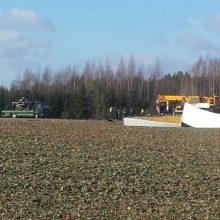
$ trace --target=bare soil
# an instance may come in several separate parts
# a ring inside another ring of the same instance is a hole
[[[1,219],[220,219],[220,129],[169,128],[124,127],[121,122],[56,120],[6,120],[0,120],[0,213]]]

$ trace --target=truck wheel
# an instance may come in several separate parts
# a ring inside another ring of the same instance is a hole
[[[15,113],[12,115],[12,118],[16,118],[17,117]]]
[[[39,116],[38,114],[35,114],[35,117],[36,119],[40,117]]]

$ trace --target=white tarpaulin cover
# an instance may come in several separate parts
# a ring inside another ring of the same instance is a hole
[[[215,113],[204,110],[203,110],[192,105],[187,103],[185,103],[183,112],[181,120],[182,124],[185,125],[192,127],[199,128],[220,128],[220,114]]]

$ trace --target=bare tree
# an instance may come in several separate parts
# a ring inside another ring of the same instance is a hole
[[[132,55],[129,60],[128,63],[127,74],[128,72],[128,95],[130,95],[130,94],[133,89],[133,81],[134,77],[136,74],[136,65],[135,60],[133,55]]]
[[[126,73],[126,69],[124,61],[122,57],[121,58],[118,64],[116,72],[116,97],[119,97],[122,93],[125,87],[124,86],[125,81],[124,83]]]

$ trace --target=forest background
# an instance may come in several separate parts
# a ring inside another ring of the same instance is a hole
[[[145,109],[145,114],[154,112],[155,99],[158,94],[171,95],[196,95],[203,96],[220,95],[220,58],[200,57],[191,68],[190,70],[184,72],[180,71],[172,73],[163,73],[161,69],[160,59],[156,60],[155,64],[146,68],[137,64],[133,55],[126,63],[122,57],[115,69],[108,59],[103,63],[98,64],[88,61],[81,71],[75,66],[70,66],[58,71],[54,71],[47,66],[43,71],[34,71],[30,69],[26,69],[21,78],[11,82],[10,88],[3,86],[0,87],[0,110],[5,109],[10,105],[12,101],[18,101],[22,96],[32,101],[42,101],[49,104],[51,113],[51,117],[60,118],[83,119],[102,119],[108,117],[110,107],[113,107],[113,112],[117,118],[121,118],[121,114],[116,116],[116,113],[121,112],[124,108],[128,112],[131,107],[134,115],[140,115],[141,109]]]

